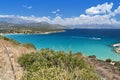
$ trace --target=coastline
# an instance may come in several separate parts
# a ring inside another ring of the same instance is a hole
[[[92,66],[94,66],[94,71],[102,78],[111,79],[116,78],[114,79],[118,80],[120,79],[119,75],[120,76],[119,65],[117,68],[116,64],[118,64],[119,60],[118,61],[116,60],[110,59],[109,57],[104,60],[97,57],[97,55],[94,55],[94,54],[90,56],[90,55],[88,56],[83,53],[84,52],[80,53],[78,51],[74,54],[73,52],[73,55],[76,55],[72,57],[74,57],[77,56],[80,61],[79,57],[80,58],[79,56],[82,55],[82,57],[86,62],[87,63],[91,65]],[[4,44],[2,42],[2,45],[5,45],[6,49],[4,49],[4,46],[3,46],[2,46],[5,51],[2,53],[7,52],[8,52],[8,53],[11,57],[11,61],[13,63],[11,63],[13,66],[14,72],[17,79],[20,78],[22,77],[20,76],[25,76],[21,73],[24,73],[23,69],[24,68],[20,66],[19,63],[14,61],[15,58],[17,62],[17,60],[20,55],[21,57],[21,54],[26,54],[24,53],[31,54],[30,53],[31,52],[34,51],[35,54],[38,50],[34,50],[36,51],[33,50],[31,51],[31,50],[32,49],[27,47],[25,48],[19,45],[14,46],[14,44],[7,40],[6,43],[4,40]],[[2,65],[3,67],[3,68],[7,68],[7,69],[11,66],[7,66],[9,63],[10,62],[5,59],[8,59],[7,55],[6,57],[1,60],[6,61],[6,65]],[[45,36],[48,34],[62,32],[60,31],[51,31],[49,32],[44,32],[40,34],[47,34]],[[55,40],[57,41],[56,39],[54,40],[53,40],[49,38],[46,39],[48,39],[47,44],[48,45],[49,43],[48,42],[54,41],[55,43]],[[19,35],[23,34],[28,35],[30,34],[20,33],[14,33]],[[16,53],[17,51],[19,55],[17,58],[17,56],[13,56],[17,54]],[[7,72],[4,71],[3,76],[4,74],[5,76]],[[12,33],[7,35],[13,35],[14,37],[14,34]],[[100,38],[94,38],[93,36],[93,39],[98,39]],[[81,45],[82,44],[78,44],[79,42],[78,43],[77,41],[77,45]],[[36,34],[38,34],[40,33],[35,33],[32,35]],[[85,48],[86,48],[88,52],[89,48],[88,50],[86,46]],[[9,75],[13,74],[12,73],[8,74],[7,75]],[[57,39],[60,40],[60,41],[63,39],[59,38],[61,39]],[[56,49],[52,49],[52,50],[56,50],[58,52]],[[36,40],[37,44],[39,43]],[[26,52],[29,51],[30,51],[29,53]],[[11,52],[12,52],[12,56],[11,56]],[[3,56],[6,54],[2,54]],[[104,55],[102,54],[104,57],[105,55],[104,53]],[[33,55],[31,56],[35,58]],[[57,61],[56,59],[55,57],[55,61]],[[3,34],[2,34],[3,36],[5,35]],[[31,39],[34,40],[34,39],[35,38]],[[63,41],[65,42],[66,42],[68,41]],[[63,42],[61,43],[65,44]],[[91,44],[90,47],[92,47]],[[79,53],[77,55],[77,52]],[[66,61],[68,59],[67,57]],[[112,75],[113,78],[111,78]],[[70,38],[65,38],[68,39]],[[80,40],[79,37],[78,39]],[[29,58],[28,55],[27,57]],[[63,57],[64,59],[64,56],[62,56]],[[23,60],[26,61],[28,60]],[[44,38],[43,40],[45,40]],[[95,41],[97,40],[93,40]],[[45,43],[44,45],[46,45]],[[74,48],[76,48],[75,46]],[[100,48],[99,46],[98,48]],[[103,49],[105,49],[104,47]],[[48,50],[47,48],[46,50]],[[63,53],[61,54],[63,55]],[[32,57],[31,59],[33,59]],[[119,57],[118,59],[120,59]],[[3,62],[2,64],[4,64]],[[2,69],[4,70],[6,69]],[[109,76],[110,74],[111,76]],[[6,45],[7,44],[7,47]],[[109,74],[106,74],[107,73]]]
[[[115,48],[114,51],[119,54],[120,54],[120,43],[115,44],[111,45]]]
[[[13,34],[8,34],[2,35],[10,38],[11,38],[23,43],[28,41],[33,44],[37,47],[37,50],[40,50],[42,48],[48,48],[58,50],[66,50],[64,51],[72,50],[74,52],[79,52],[79,51],[83,53],[85,53],[83,54],[87,56],[92,55],[96,55],[97,57],[98,58],[104,60],[108,58],[112,58],[111,59],[116,61],[120,60],[120,56],[113,51],[111,44],[113,44],[116,42],[105,42],[103,37],[102,40],[91,40],[87,39],[75,38],[76,39],[72,38],[72,35],[64,36],[64,32],[63,34],[62,32],[63,36],[59,36],[59,32],[58,34],[55,30],[55,34],[53,32],[53,36],[52,36],[51,32],[53,31],[49,32],[51,31],[48,32],[44,32],[40,34],[41,33],[27,34],[23,33]],[[67,31],[67,28],[65,33],[66,35],[66,32],[71,32],[67,34],[74,34],[72,33],[77,31],[76,30],[72,31],[74,30]],[[75,33],[75,36],[82,37],[86,35],[81,35],[79,36],[78,34],[76,35]],[[40,38],[37,39],[33,36],[37,36],[35,37],[39,36]],[[99,35],[95,37],[97,38],[102,38],[99,36]],[[82,31],[81,30],[79,31],[78,29],[79,32],[77,33],[84,34],[80,32]],[[102,53],[106,53],[104,55],[104,57]],[[54,36],[55,35],[57,35],[57,38],[56,40],[56,36]],[[89,36],[92,38],[93,38],[93,36]],[[28,36],[28,37],[25,36],[29,35]],[[95,44],[93,45],[91,45],[91,44]],[[39,45],[38,43],[39,40]],[[74,40],[74,44],[73,42]],[[77,44],[76,42],[77,40]],[[89,46],[88,44],[89,44],[90,44]],[[85,42],[86,41],[88,42]]]
[[[58,33],[65,32],[65,30],[60,30],[62,31],[51,31],[39,33],[42,34],[47,34]]]
[[[57,33],[66,32],[66,30],[62,30],[58,31],[50,31],[42,32],[36,33],[38,32],[32,33],[0,33],[1,36],[5,35],[9,35],[20,34],[29,34],[27,35],[32,34],[48,34]]]

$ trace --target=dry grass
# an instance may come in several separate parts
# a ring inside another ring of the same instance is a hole
[[[33,48],[30,48],[30,49],[20,45],[20,44],[13,40],[5,38],[1,37],[3,38],[0,37],[0,79],[3,80],[14,80],[14,75],[16,76],[16,80],[20,80],[20,78],[21,78],[23,74],[23,70],[20,66],[17,61],[18,57],[19,57],[23,54],[26,53],[35,52],[37,51]],[[12,65],[13,66],[15,74],[13,74],[13,72],[11,66]],[[11,64],[10,62],[11,59]]]

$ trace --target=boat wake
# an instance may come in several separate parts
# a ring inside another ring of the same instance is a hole
[[[96,40],[100,40],[102,39],[97,37],[93,37],[88,39]]]
[[[72,38],[79,38],[84,39],[95,40],[101,40],[101,38],[97,37],[90,37],[92,38],[86,37],[82,37],[76,36],[72,36]]]

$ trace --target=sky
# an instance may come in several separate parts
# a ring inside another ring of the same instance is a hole
[[[85,25],[100,24],[116,25],[120,25],[120,0],[0,0],[0,18],[11,18],[27,20],[38,22],[46,22],[54,24],[69,25]]]

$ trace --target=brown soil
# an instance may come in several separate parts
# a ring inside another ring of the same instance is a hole
[[[27,48],[20,45],[17,45],[9,41],[6,41],[2,39],[0,39],[0,80],[20,80],[21,76],[22,78],[23,71],[21,67],[20,66],[17,61],[18,57],[19,57],[23,54],[33,52],[37,51],[36,50],[31,48],[29,49],[27,49]]]

